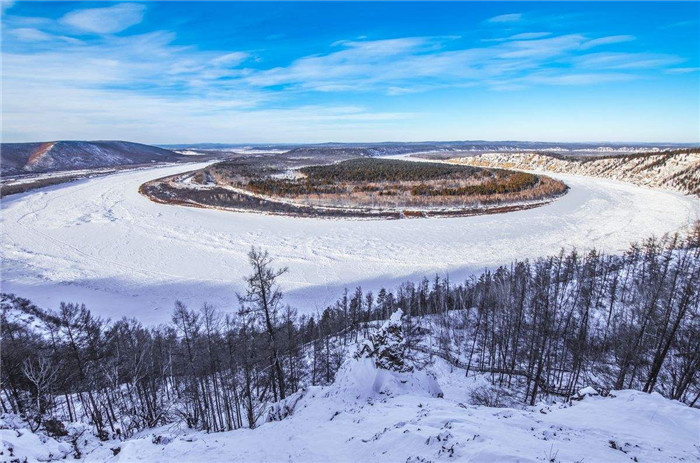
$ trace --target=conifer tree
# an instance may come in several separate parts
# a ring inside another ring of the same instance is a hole
[[[403,311],[399,308],[390,318],[363,343],[358,351],[355,355],[356,358],[373,358],[376,366],[383,369],[400,372],[407,372],[413,369],[405,363],[406,346],[401,319],[403,315]]]

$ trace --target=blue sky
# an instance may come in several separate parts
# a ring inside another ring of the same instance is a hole
[[[224,142],[233,143],[363,141],[476,140],[700,142],[700,2],[671,3],[596,2],[542,3],[366,3],[10,2],[2,0],[2,78],[3,142],[66,139],[122,139],[150,143]]]

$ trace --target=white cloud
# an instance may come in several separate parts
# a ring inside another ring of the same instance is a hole
[[[225,54],[212,59],[212,64],[223,66],[237,66],[250,57],[249,53],[241,52],[233,52],[231,53]]]
[[[667,69],[666,72],[670,74],[685,74],[689,73],[698,72],[700,71],[700,67],[677,67],[679,68],[675,68]]]
[[[231,95],[219,94],[215,98],[150,96],[130,91],[116,91],[59,86],[29,85],[20,90],[14,87],[4,95],[3,109],[6,115],[3,128],[4,138],[10,140],[65,139],[123,139],[152,143],[217,141],[222,142],[261,142],[328,141],[345,139],[348,133],[357,133],[359,138],[388,129],[398,129],[414,114],[406,112],[371,111],[358,106],[308,105],[289,108],[252,109],[238,106],[239,101],[231,100]]]
[[[670,65],[682,62],[680,58],[672,55],[647,53],[633,53],[607,52],[605,53],[592,53],[578,57],[573,60],[579,68],[585,68],[589,69],[593,68],[601,70],[612,69],[618,70],[625,69],[646,69],[653,68],[662,69]]]
[[[238,54],[232,53],[224,54],[211,51],[203,52],[187,47],[173,45],[174,34],[166,32],[152,32],[152,33],[128,36],[108,36],[96,42],[68,43],[46,47],[44,42],[31,53],[3,51],[3,81],[5,89],[39,87],[62,89],[94,89],[107,88],[115,94],[131,88],[140,88],[144,94],[167,93],[184,98],[197,94],[202,100],[232,99],[228,95],[234,94],[237,107],[251,107],[266,98],[265,92],[249,87],[233,79],[240,76],[242,70],[233,68],[233,57],[241,58],[245,53]],[[217,59],[228,55],[221,64],[212,63]],[[37,74],[36,69],[43,70]]]
[[[70,37],[50,34],[36,28],[20,27],[21,28],[10,29],[9,34],[16,38],[18,40],[24,42],[52,42],[61,41],[73,43],[81,43],[81,40]]]
[[[636,39],[633,35],[616,35],[614,36],[610,36],[594,39],[587,42],[583,44],[582,48],[587,49],[598,46],[627,42],[632,41]]]
[[[38,29],[32,28],[18,28],[10,30],[10,34],[17,38],[18,40],[31,42],[40,41],[49,41],[53,39],[53,36]]]
[[[507,37],[491,38],[480,40],[483,42],[504,42],[516,40],[528,40],[537,39],[545,37],[552,35],[552,32],[528,32],[512,35]]]
[[[568,34],[566,35],[551,37],[535,40],[516,40],[508,42],[496,49],[498,57],[502,58],[519,59],[527,58],[532,59],[541,59],[550,58],[562,55],[568,52],[578,49],[585,40],[584,36],[577,34]]]
[[[528,32],[526,33],[522,33],[514,35],[508,38],[510,40],[528,40],[542,38],[552,34],[549,32]]]
[[[525,80],[532,83],[563,86],[580,85],[594,85],[603,83],[627,81],[636,79],[636,75],[620,73],[573,73],[562,75],[547,75],[545,72],[528,76]]]
[[[391,96],[424,91],[434,88],[480,85],[502,88],[513,88],[535,83],[557,85],[586,83],[583,77],[564,78],[567,74],[589,76],[593,71],[626,67],[624,63],[611,60],[597,54],[580,55],[586,44],[595,41],[581,34],[569,34],[556,36],[546,33],[517,34],[489,46],[450,50],[441,47],[440,38],[407,38],[386,40],[341,42],[333,44],[341,49],[326,54],[306,56],[296,60],[288,66],[252,72],[243,78],[247,83],[258,87],[283,86],[294,89],[327,92],[352,91],[383,91]],[[629,68],[640,68],[653,65],[652,59],[659,59],[658,66],[670,63],[668,56],[652,56],[640,53],[629,53],[624,56]],[[555,75],[562,77],[527,81],[522,76],[556,64]],[[577,72],[577,67],[585,68],[582,72]],[[630,65],[636,59],[638,65]]]
[[[399,59],[434,48],[431,38],[409,38],[391,39],[371,41],[343,41],[332,44],[343,49],[324,55],[311,55],[295,60],[290,66],[274,68],[257,72],[246,78],[247,82],[256,86],[295,85],[320,91],[335,91],[356,88],[358,79],[364,79],[366,84],[379,80],[384,80],[387,73],[396,75],[405,72]],[[393,62],[395,66],[393,72],[389,64]]]
[[[62,23],[82,31],[90,32],[100,34],[110,34],[120,32],[132,26],[141,22],[146,8],[144,5],[129,3],[124,3],[108,7],[77,10],[69,13],[61,18]]]
[[[15,1],[13,0],[0,0],[0,14],[4,13],[7,9],[11,8],[15,3]]]
[[[494,23],[508,23],[517,22],[522,19],[522,13],[513,13],[511,14],[505,14],[493,17],[488,19],[487,22]]]
[[[680,21],[672,23],[659,26],[660,29],[672,29],[683,28],[697,25],[698,24],[698,20],[683,20],[685,21]]]

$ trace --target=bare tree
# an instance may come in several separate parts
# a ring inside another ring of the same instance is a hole
[[[248,255],[250,265],[253,272],[245,279],[247,286],[245,295],[237,295],[243,308],[242,313],[257,315],[268,335],[270,347],[270,360],[275,372],[280,398],[284,399],[286,395],[284,377],[282,369],[275,330],[276,318],[282,298],[282,293],[277,283],[277,278],[287,272],[289,268],[274,269],[272,265],[273,260],[268,252],[252,247]]]
[[[23,362],[22,370],[27,379],[33,384],[36,390],[35,401],[35,419],[32,425],[36,427],[31,431],[36,431],[41,423],[42,417],[45,411],[45,404],[51,400],[50,395],[51,389],[56,380],[57,369],[47,357],[42,355],[34,361],[27,359]]]

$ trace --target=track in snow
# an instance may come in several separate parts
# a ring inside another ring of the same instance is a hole
[[[514,259],[554,254],[562,247],[588,248],[595,246],[613,253],[626,249],[631,241],[678,230],[700,219],[700,200],[674,193],[647,189],[606,180],[565,175],[549,175],[562,180],[572,188],[568,194],[548,205],[524,211],[472,217],[387,220],[312,219],[230,212],[157,204],[140,195],[136,190],[145,181],[202,167],[198,164],[129,171],[57,186],[6,198],[2,201],[2,290],[26,297],[44,307],[55,308],[60,301],[85,302],[94,313],[107,317],[135,316],[147,323],[167,322],[176,298],[195,306],[207,301],[223,309],[237,308],[235,291],[242,289],[244,275],[248,272],[246,255],[252,244],[269,250],[279,264],[291,267],[281,281],[288,302],[305,312],[320,310],[336,300],[343,288],[377,289],[380,285],[391,287],[405,280],[448,273],[453,281],[489,266],[507,263]]]

